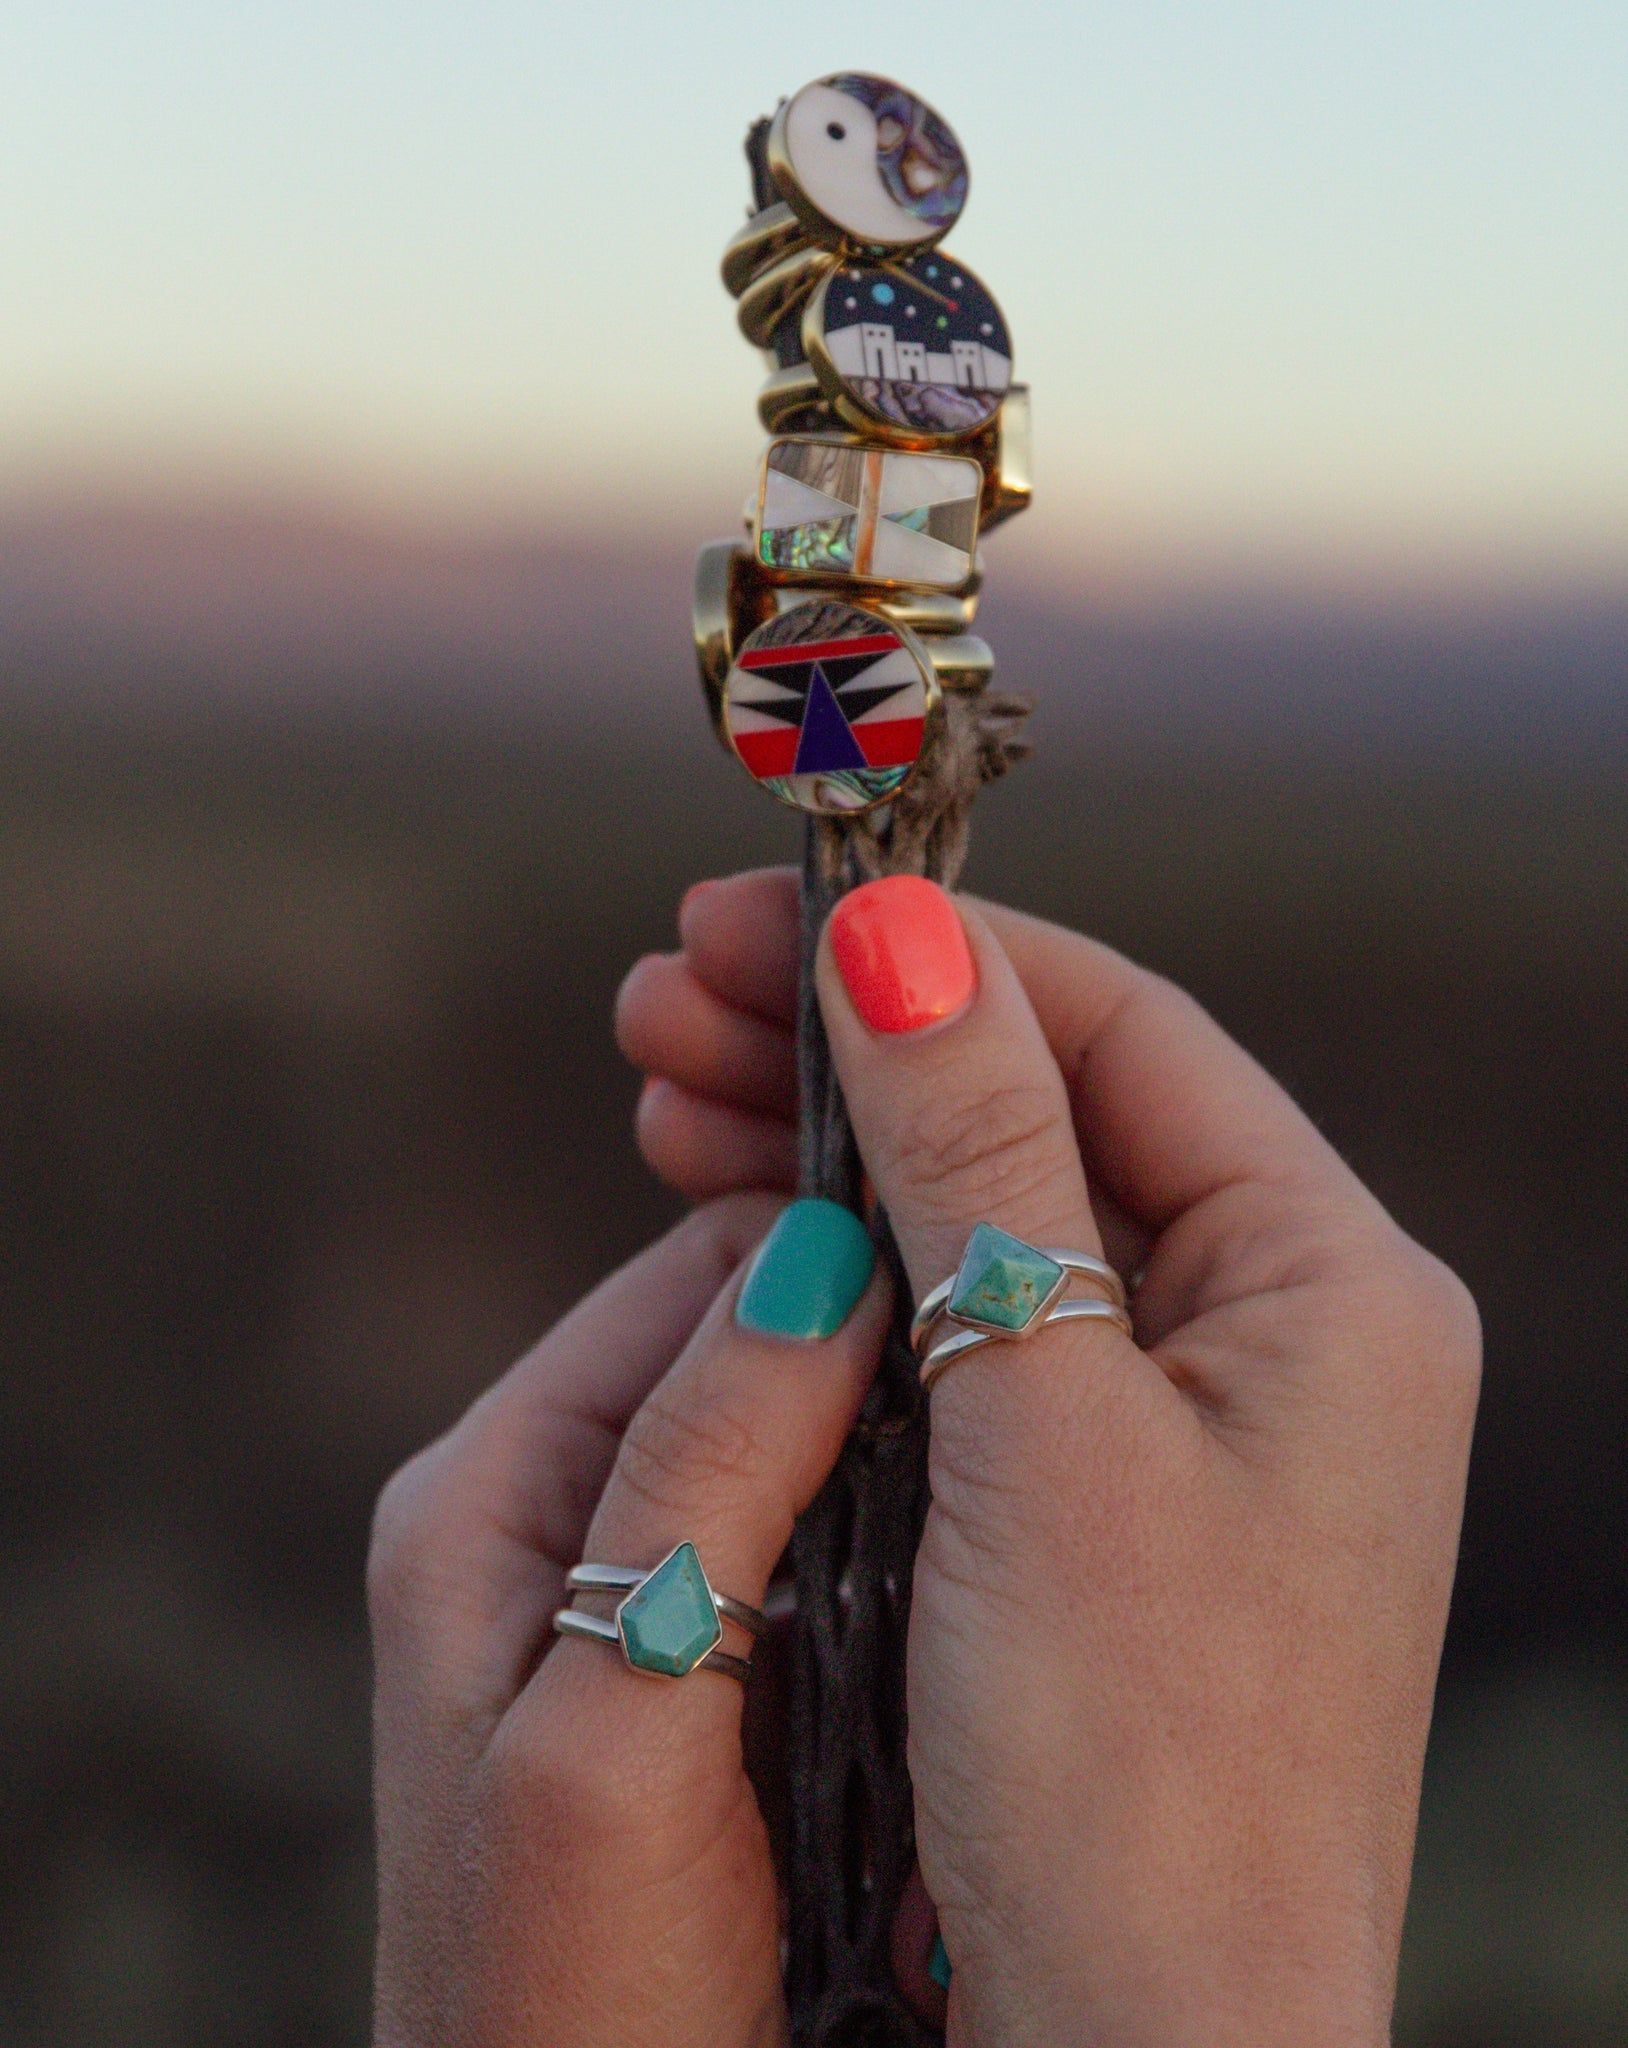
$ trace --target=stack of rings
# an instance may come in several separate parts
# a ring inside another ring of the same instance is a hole
[[[932,1289],[919,1305],[911,1327],[911,1342],[920,1362],[920,1384],[927,1393],[950,1366],[984,1344],[1023,1340],[1053,1321],[1092,1320],[1111,1322],[1128,1336],[1134,1334],[1123,1283],[1113,1268],[1095,1255],[1064,1249],[1035,1247],[984,1221],[974,1228],[956,1273]],[[1085,1298],[1063,1299],[1072,1277],[1082,1280],[1091,1291]],[[935,1331],[945,1322],[956,1325],[955,1333],[934,1342]]]
[[[1013,379],[1012,341],[1003,312],[977,277],[942,247],[968,197],[968,165],[953,131],[918,95],[886,78],[848,71],[810,82],[754,128],[748,140],[756,209],[728,245],[721,268],[743,335],[768,358],[758,413],[768,437],[745,511],[745,533],[707,545],[697,562],[693,611],[696,657],[718,739],[775,800],[816,816],[848,818],[882,810],[907,789],[949,716],[944,693],[969,700],[989,690],[995,657],[973,628],[983,573],[980,536],[1030,503],[1028,391]]]
[[[756,1638],[764,1634],[768,1625],[761,1611],[712,1590],[693,1543],[681,1542],[652,1570],[580,1562],[566,1575],[571,1592],[623,1594],[611,1619],[565,1607],[554,1614],[554,1631],[619,1647],[630,1670],[652,1676],[677,1679],[703,1669],[746,1682],[751,1674],[751,1660],[721,1649],[725,1622]]]

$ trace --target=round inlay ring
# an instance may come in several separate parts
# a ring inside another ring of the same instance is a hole
[[[788,807],[824,816],[854,816],[894,800],[913,777],[940,713],[941,695],[931,656],[913,631],[884,614],[830,594],[793,604],[754,630],[736,650],[723,690],[722,735],[755,780]]]
[[[979,433],[995,419],[1011,386],[1012,344],[1003,313],[973,272],[939,250],[895,259],[869,258],[848,262],[830,273],[810,297],[801,322],[802,349],[821,393],[848,426],[906,444],[926,445]]]
[[[894,81],[871,74],[841,72],[812,82],[781,105],[772,122],[765,143],[765,161],[774,186],[818,242],[833,249],[918,249],[932,246],[953,228],[965,204],[969,185],[966,160],[954,132],[930,106]]]

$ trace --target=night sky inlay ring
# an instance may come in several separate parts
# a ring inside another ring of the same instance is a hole
[[[900,440],[933,441],[976,433],[996,416],[1012,380],[1012,345],[1003,314],[976,276],[940,251],[893,260],[846,264],[831,275],[809,301],[802,323],[802,346],[821,388],[839,415],[856,428]]]

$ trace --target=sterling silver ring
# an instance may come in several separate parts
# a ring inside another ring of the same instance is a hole
[[[934,1347],[923,1361],[920,1372],[920,1383],[924,1392],[929,1392],[947,1369],[972,1350],[988,1344],[1011,1340],[1010,1335],[998,1336],[984,1330],[962,1330]],[[1085,1299],[1058,1302],[1039,1322],[1046,1323],[1075,1320],[1093,1320],[1110,1322],[1128,1337],[1133,1335],[1133,1325],[1127,1311],[1105,1301]]]
[[[980,1231],[1018,1246],[1029,1259],[1036,1256],[1062,1269],[1066,1279],[1054,1282],[1048,1299],[1037,1304],[1039,1314],[1060,1294],[1069,1274],[1101,1289],[1101,1298],[1123,1309],[1126,1304],[1126,1291],[1120,1275],[1102,1259],[1086,1253],[1052,1247],[1036,1248],[982,1223],[972,1234],[959,1271],[933,1288],[923,1299],[911,1323],[910,1342],[920,1357],[932,1327],[943,1314],[965,1327],[989,1329],[992,1335],[1024,1335],[1002,1323],[999,1329],[973,1311],[983,1302],[969,1302],[961,1287],[970,1259],[980,1267],[980,1274],[987,1273],[993,1255],[979,1240]],[[951,1307],[952,1299],[967,1305]],[[976,1286],[979,1275],[973,1275],[971,1285]]]
[[[552,1617],[555,1632],[599,1641],[619,1648],[630,1669],[646,1675],[678,1679],[702,1668],[747,1682],[752,1662],[721,1649],[725,1621],[756,1637],[766,1632],[767,1622],[761,1611],[712,1590],[694,1545],[683,1541],[651,1570],[582,1562],[567,1573],[567,1586],[574,1592],[621,1592],[613,1620],[563,1607]]]
[[[1122,1281],[1110,1266],[1092,1254],[1034,1246],[984,1221],[973,1229],[956,1274],[930,1291],[912,1319],[911,1340],[922,1361],[920,1375],[923,1391],[929,1391],[948,1366],[986,1343],[1021,1341],[1051,1321],[1086,1320],[1110,1321],[1128,1336],[1133,1334]],[[1062,1300],[1072,1274],[1103,1291],[1087,1299]],[[957,1332],[928,1349],[932,1331],[941,1319],[958,1325]]]

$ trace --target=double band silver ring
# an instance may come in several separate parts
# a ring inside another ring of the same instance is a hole
[[[552,1621],[556,1632],[602,1642],[620,1649],[629,1668],[645,1675],[679,1679],[703,1668],[746,1682],[751,1672],[751,1661],[721,1649],[725,1621],[754,1637],[764,1635],[768,1625],[761,1611],[712,1590],[694,1545],[683,1541],[651,1570],[581,1562],[567,1574],[567,1586],[574,1592],[622,1593],[612,1620],[567,1607],[556,1612]]]
[[[911,1341],[921,1361],[920,1380],[928,1392],[945,1370],[972,1350],[989,1343],[1021,1341],[1051,1321],[1091,1320],[1111,1322],[1128,1336],[1133,1333],[1123,1283],[1113,1268],[1094,1255],[1064,1249],[1035,1247],[987,1222],[974,1228],[955,1275],[933,1288],[919,1306],[911,1326]],[[1095,1291],[1089,1298],[1062,1299],[1072,1277],[1080,1277]],[[956,1332],[933,1345],[932,1334],[941,1320],[957,1325]]]

